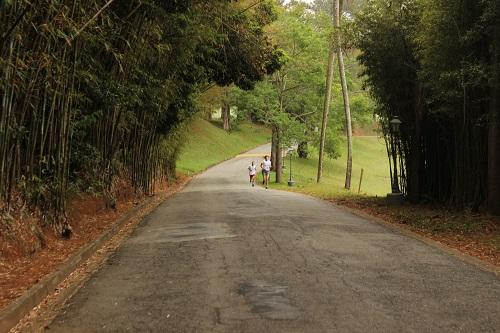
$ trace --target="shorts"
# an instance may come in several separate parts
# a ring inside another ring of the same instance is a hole
[[[270,171],[268,170],[262,170],[262,171],[264,175],[269,175]]]

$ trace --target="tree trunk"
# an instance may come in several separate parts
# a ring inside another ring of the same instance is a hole
[[[414,203],[418,203],[420,200],[421,189],[420,191],[420,168],[422,161],[422,124],[424,103],[423,94],[423,89],[421,84],[417,81],[415,92],[415,127],[412,141],[410,163],[408,173],[408,187],[407,191],[410,202]]]
[[[488,147],[488,192],[487,196],[488,200],[487,204],[489,212],[495,215],[500,215],[500,113],[499,104],[500,90],[499,86],[500,82],[498,74],[494,74],[495,76],[490,89],[490,101]],[[498,53],[500,53],[499,47],[500,29],[497,22],[495,29],[493,42],[495,46],[493,49],[492,60],[492,67],[497,69],[498,65]]]
[[[488,142],[488,210],[495,215],[500,215],[500,111],[498,103],[499,93],[497,88],[492,88],[494,97],[492,95],[490,114]]]
[[[350,108],[349,96],[346,79],[345,68],[342,51],[340,24],[341,19],[340,0],[335,0],[334,18],[336,45],[336,49],[338,61],[339,71],[343,97],[345,117],[347,144],[347,160],[345,184],[345,189],[350,189],[352,176],[352,124]]]
[[[207,117],[208,121],[212,121],[212,105],[209,105],[207,113]]]
[[[278,141],[278,137],[277,128],[273,126],[272,131],[271,153],[271,160],[272,170],[275,170],[276,165],[277,161],[276,156],[277,158],[278,150],[278,145],[279,145]]]
[[[333,69],[335,53],[335,47],[333,37],[330,43],[328,61],[325,94],[323,112],[319,152],[318,164],[317,179],[317,183],[320,183],[322,175],[323,163],[324,149],[328,119],[328,116],[332,95]]]
[[[277,136],[276,157],[276,163],[274,167],[275,168],[276,176],[276,183],[280,183],[282,182],[283,164],[283,151],[281,141],[281,135],[279,129],[277,132]]]
[[[299,158],[303,159],[307,159],[308,157],[308,142],[306,141],[302,141],[304,142],[299,143],[297,150],[297,151]]]
[[[493,86],[491,94],[489,121],[488,155],[488,210],[495,215],[500,215],[500,112],[498,100],[499,100],[499,89]]]
[[[226,101],[225,100],[222,104],[222,112],[223,128],[224,130],[229,131],[230,129],[230,106],[228,102]]]

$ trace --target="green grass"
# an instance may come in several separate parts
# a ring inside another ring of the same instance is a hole
[[[321,184],[316,184],[317,160],[317,154],[313,151],[308,159],[293,158],[292,163],[293,179],[297,182],[295,187],[289,188],[286,183],[282,184],[270,183],[272,188],[291,190],[310,194],[322,198],[357,195],[361,168],[365,169],[361,190],[362,195],[380,196],[390,192],[389,168],[384,143],[382,139],[375,137],[355,137],[353,144],[353,167],[352,190],[348,191],[344,189],[345,173],[345,151],[341,152],[342,156],[336,160],[326,159],[323,171],[323,180]],[[243,123],[229,133],[221,129],[219,122],[210,122],[200,119],[195,119],[190,126],[190,131],[187,142],[177,163],[177,171],[188,175],[200,172],[220,162],[259,145],[270,141],[271,135],[270,130],[262,126],[249,123]],[[289,159],[285,158],[284,181],[288,180],[289,174]],[[274,175],[270,178],[274,182]]]
[[[327,199],[328,198],[357,195],[361,170],[363,168],[364,172],[360,195],[379,196],[386,195],[390,190],[390,185],[389,168],[385,146],[383,139],[376,137],[354,137],[353,144],[353,171],[351,188],[350,192],[344,189],[346,164],[345,157],[345,151],[342,151],[342,156],[335,160],[327,159],[324,164],[322,183],[316,184],[317,166],[317,154],[313,152],[308,159],[300,159],[296,157],[292,158],[292,177],[296,183],[296,187],[288,187],[286,183],[280,184],[273,183],[269,185],[273,188],[295,191],[310,194],[314,196]],[[284,180],[288,180],[289,176],[289,160],[288,156],[285,160]],[[274,175],[270,178],[274,182]]]
[[[177,164],[177,170],[181,173],[189,175],[200,172],[215,164],[233,157],[240,153],[271,141],[271,131],[263,126],[249,123],[241,123],[229,133],[223,130],[218,122],[210,122],[200,119],[195,119],[190,126],[190,132]]]

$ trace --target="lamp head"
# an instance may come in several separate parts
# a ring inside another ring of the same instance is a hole
[[[391,130],[395,133],[399,133],[402,122],[399,118],[400,117],[395,116],[390,122]]]

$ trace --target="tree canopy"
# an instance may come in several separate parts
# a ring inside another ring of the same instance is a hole
[[[328,12],[321,9],[322,4],[320,0],[313,7],[302,3],[292,2],[287,7],[282,7],[277,20],[267,29],[273,41],[283,52],[282,67],[257,85],[254,90],[246,92],[239,89],[232,89],[232,104],[238,108],[240,117],[249,117],[267,123],[280,133],[281,145],[288,147],[292,142],[299,143],[299,155],[306,156],[308,143],[316,147],[319,143],[318,125],[320,127],[321,112],[323,101],[328,49],[332,32],[331,19]],[[353,56],[348,58],[348,84],[350,89],[356,92],[352,97],[353,117],[356,124],[364,124],[372,120],[373,104],[367,93],[363,90],[361,81],[358,77],[359,69]],[[332,104],[332,116],[328,126],[326,152],[331,158],[339,157],[338,145],[344,128],[344,119],[339,78],[336,74],[333,90],[336,97]]]
[[[499,1],[489,0],[474,1],[442,0],[393,0],[389,2],[380,0],[369,0],[356,18],[358,33],[357,44],[361,51],[359,59],[364,66],[366,81],[378,105],[377,114],[381,117],[386,136],[397,138],[396,148],[401,156],[402,171],[400,176],[405,190],[413,201],[430,200],[447,203],[451,206],[476,210],[487,203],[492,212],[500,213],[497,208],[500,201],[499,153],[500,149],[498,91],[498,67],[500,6]],[[387,122],[396,115],[404,122],[400,133],[391,133]]]
[[[251,89],[255,83],[279,68],[281,54],[273,45],[263,27],[277,18],[273,1],[261,1],[255,5],[248,2],[187,0],[179,1],[136,0],[132,1],[117,0],[82,2],[59,0],[46,0],[36,3],[26,1],[3,1],[0,5],[0,23],[4,28],[0,36],[0,90],[2,98],[0,124],[0,194],[6,210],[18,199],[39,210],[63,232],[69,229],[65,216],[66,202],[71,191],[103,191],[113,205],[115,178],[119,175],[127,177],[138,192],[150,193],[158,179],[175,176],[175,161],[182,144],[183,125],[197,110],[193,101],[195,95],[213,83],[224,85],[234,84],[243,89]]]

